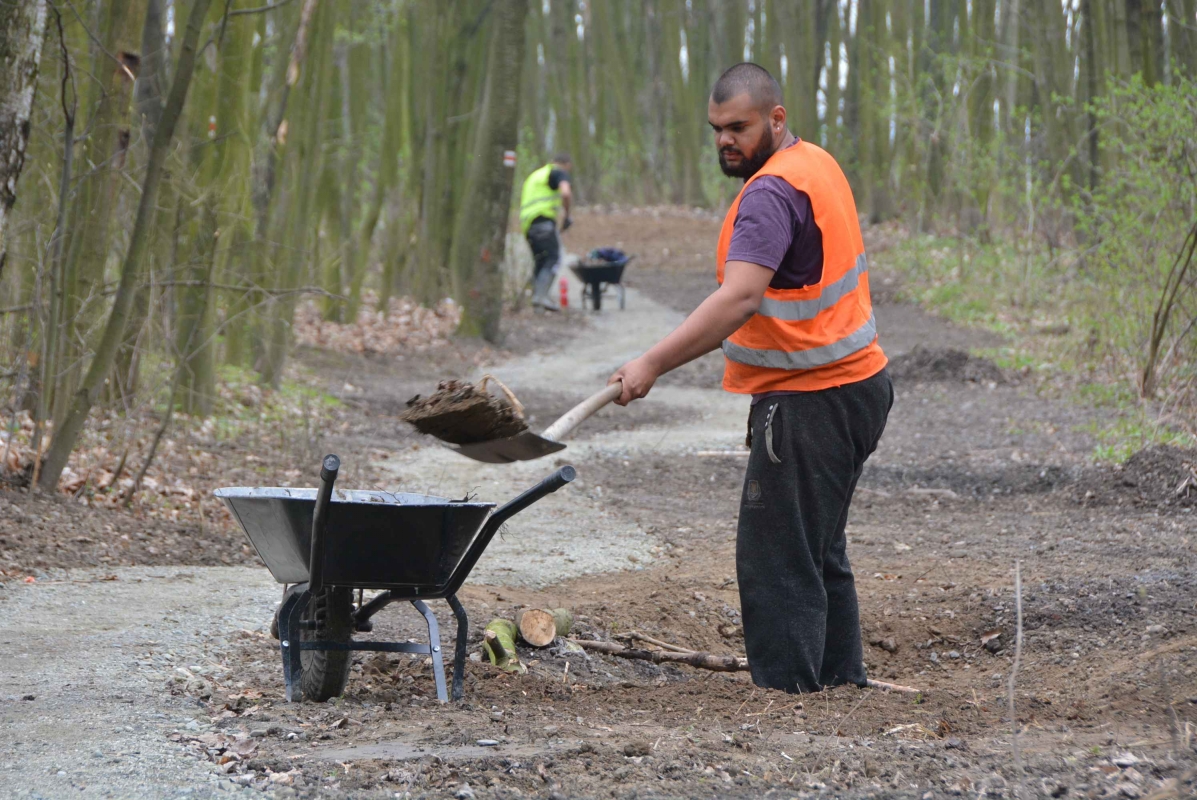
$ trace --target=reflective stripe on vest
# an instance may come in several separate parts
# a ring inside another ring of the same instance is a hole
[[[532,172],[525,181],[521,193],[520,220],[522,233],[526,234],[533,221],[538,217],[556,220],[561,201],[559,189],[551,189],[548,184],[550,174],[553,168],[551,163]]]
[[[871,316],[864,325],[844,338],[825,346],[790,352],[779,350],[764,350],[744,347],[725,340],[722,347],[725,357],[735,362],[758,367],[789,370],[807,370],[833,363],[869,346],[877,337],[875,317]]]
[[[848,293],[858,287],[860,278],[867,270],[867,258],[863,252],[857,258],[853,267],[839,279],[824,287],[819,297],[811,300],[781,300],[764,296],[757,313],[763,316],[785,321],[793,321],[814,319],[820,312],[831,307]]]

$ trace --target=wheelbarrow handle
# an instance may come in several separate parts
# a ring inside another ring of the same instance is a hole
[[[318,490],[313,515],[309,564],[309,590],[314,594],[323,587],[324,542],[328,516],[334,485],[339,471],[340,461],[338,456],[331,454],[324,456],[320,474],[321,484]]]
[[[487,520],[481,531],[464,556],[446,590],[447,595],[455,594],[478,561],[490,541],[504,523],[513,516],[539,500],[561,488],[575,479],[577,474],[573,466],[565,465],[533,487],[522,493],[493,512]]]
[[[567,465],[562,467],[533,487],[529,489],[496,510],[487,521],[487,527],[499,527],[508,519],[544,497],[556,491],[576,479],[576,469],[572,466]]]

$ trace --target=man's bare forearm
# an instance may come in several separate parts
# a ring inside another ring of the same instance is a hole
[[[770,268],[748,262],[733,261],[726,263],[723,285],[702,303],[680,326],[654,346],[644,355],[625,364],[611,376],[610,382],[623,382],[623,391],[616,403],[624,406],[633,400],[646,395],[659,376],[672,370],[719,347],[722,341],[741,327],[758,310],[763,296],[774,274]]]
[[[755,301],[721,288],[706,299],[680,326],[651,348],[644,356],[662,375],[718,348],[725,339],[737,330],[752,316],[759,304],[759,299]]]

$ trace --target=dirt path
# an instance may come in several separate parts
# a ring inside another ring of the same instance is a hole
[[[1093,472],[1091,428],[1102,412],[1043,398],[1031,383],[966,381],[958,369],[932,381],[903,357],[919,344],[945,348],[987,347],[996,341],[887,301],[883,252],[874,257],[883,344],[903,375],[889,429],[863,480],[849,529],[872,675],[926,689],[922,699],[842,689],[803,699],[754,689],[746,678],[548,650],[524,652],[530,673],[512,678],[471,662],[464,705],[442,709],[432,701],[429,670],[419,659],[368,656],[357,662],[346,697],[326,706],[281,705],[276,645],[264,630],[279,591],[262,568],[130,568],[52,572],[47,580],[0,588],[0,779],[18,797],[222,795],[231,792],[370,797],[786,797],[815,793],[867,797],[1010,796],[1013,774],[1005,695],[1013,648],[1012,566],[1022,560],[1026,641],[1016,699],[1030,792],[1055,796],[1144,796],[1192,762],[1197,703],[1196,529],[1190,507],[1122,503],[1126,477]],[[607,639],[632,629],[717,653],[742,650],[734,570],[734,523],[740,488],[745,401],[717,390],[718,358],[686,366],[629,409],[608,408],[585,425],[558,459],[499,467],[472,463],[398,428],[395,415],[412,393],[431,390],[437,376],[470,376],[484,371],[468,358],[409,358],[401,364],[308,355],[330,389],[361,410],[359,422],[321,442],[347,459],[376,457],[382,487],[504,501],[564,462],[579,467],[579,481],[517,517],[484,556],[462,596],[475,628],[521,603],[571,606],[582,634]],[[539,428],[604,383],[611,370],[669,330],[705,295],[714,221],[696,215],[587,213],[566,241],[573,251],[615,242],[638,254],[626,311],[528,322],[519,355],[489,366],[525,401]],[[413,612],[381,614],[376,636],[417,635]],[[1177,712],[1176,753],[1165,707]]]

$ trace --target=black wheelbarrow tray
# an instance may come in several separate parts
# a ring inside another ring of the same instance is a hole
[[[445,599],[457,618],[452,695],[456,701],[462,697],[469,619],[455,595],[504,521],[576,478],[574,467],[566,466],[496,510],[493,503],[458,501],[418,494],[333,490],[341,461],[331,454],[323,459],[320,489],[235,487],[216,490],[278,583],[289,584],[276,616],[287,701],[324,700],[342,693],[348,677],[352,651],[406,652],[431,656],[438,700],[448,700],[437,620],[424,600]],[[388,604],[410,601],[426,619],[430,643],[366,641],[354,640],[351,633],[372,631],[371,617]],[[371,599],[354,605],[354,590],[382,590]]]
[[[622,276],[627,265],[635,256],[626,256],[616,261],[608,261],[601,259],[584,259],[572,265],[571,270],[582,284],[582,308],[589,301],[595,311],[601,310],[602,298],[608,285],[614,285],[617,291],[620,310],[626,307],[625,291],[622,282]]]

